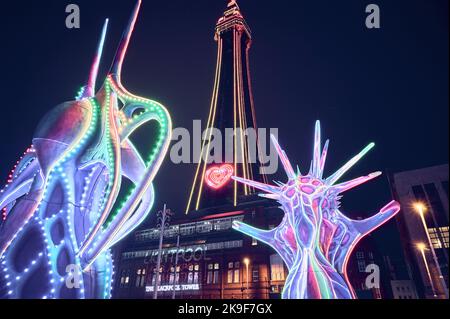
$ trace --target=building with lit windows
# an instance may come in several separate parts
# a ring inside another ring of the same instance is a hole
[[[449,165],[433,167],[392,174],[390,180],[394,196],[401,204],[402,212],[398,217],[400,231],[405,254],[411,266],[413,280],[418,286],[418,295],[423,298],[448,298],[448,268],[449,258],[448,254],[449,238]]]
[[[232,229],[232,221],[244,221],[260,227],[272,228],[280,222],[282,214],[276,207],[272,207],[271,202],[256,199],[253,203],[238,207],[238,211],[198,215],[168,226],[164,232],[160,269],[157,271],[159,244],[161,232],[160,228],[149,229],[136,232],[125,246],[120,255],[116,257],[118,262],[115,287],[112,295],[116,298],[154,298],[155,282],[158,275],[158,298],[167,299],[173,298],[182,299],[260,299],[279,298],[287,272],[282,260],[271,248],[237,232]]]

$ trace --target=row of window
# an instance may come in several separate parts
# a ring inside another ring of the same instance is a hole
[[[169,238],[173,238],[179,235],[182,236],[188,236],[196,234],[201,234],[208,233],[214,231],[223,231],[231,229],[234,221],[243,221],[244,216],[238,216],[236,217],[226,218],[208,221],[205,221],[187,224],[170,226],[166,229],[164,233],[164,237]],[[136,233],[136,241],[149,241],[159,239],[160,235],[160,229],[149,229],[151,230],[146,230]]]
[[[437,249],[444,249],[442,248],[448,249],[449,247],[449,227],[440,227],[438,228],[432,228],[428,229],[431,240],[434,248]]]
[[[183,284],[200,284],[200,264],[190,264],[188,265],[183,265],[167,269],[160,267],[158,275],[159,277],[158,281],[162,285]],[[226,276],[226,284],[238,284],[243,282],[242,271],[247,271],[246,269],[242,270],[240,261],[227,263]],[[156,278],[156,268],[149,272],[144,268],[140,268],[136,270],[135,287],[142,288],[149,284],[154,285]],[[207,285],[214,285],[221,283],[221,265],[218,263],[210,263],[206,265],[205,280]],[[276,263],[271,267],[272,280],[280,281],[285,280],[283,263],[278,260],[275,260]],[[121,270],[120,287],[125,288],[131,286],[131,270]],[[252,265],[249,270],[249,282],[259,282],[260,278],[259,265]]]
[[[186,252],[186,254],[191,253],[210,251],[228,249],[243,248],[243,240],[237,240],[235,241],[210,243],[203,245],[183,247],[179,247],[179,252]],[[157,256],[159,250],[156,249],[152,250],[146,250],[130,252],[126,252],[122,254],[124,260],[130,259],[134,259],[145,258],[153,256]],[[163,256],[172,254],[175,255],[177,251],[176,247],[169,249],[163,249],[162,254]],[[252,245],[256,245],[258,243],[252,243]]]

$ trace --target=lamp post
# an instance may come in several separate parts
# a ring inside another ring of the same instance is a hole
[[[423,243],[419,243],[418,245],[417,243],[417,248],[420,252],[423,259],[424,264],[427,272],[428,277],[433,293],[434,297],[437,297],[436,289],[435,288],[431,274],[430,269],[428,265],[425,253],[426,247],[427,246]]]
[[[171,211],[166,208],[166,204],[165,203],[163,210],[163,211],[158,212],[158,225],[157,225],[160,229],[160,237],[158,254],[157,263],[155,274],[156,278],[155,277],[154,290],[154,294],[153,298],[156,299],[158,298],[158,288],[160,284],[160,272],[162,253],[162,248],[165,229],[165,228],[169,226],[170,218],[171,214],[172,215]]]
[[[250,260],[249,258],[245,258],[243,261],[246,267],[246,284],[247,296],[247,300],[249,296],[249,270]]]
[[[178,266],[178,258],[180,242],[180,234],[178,234],[177,239],[177,246],[175,261],[173,283],[172,299],[176,299],[176,294],[177,278],[178,274],[177,270]]]
[[[449,297],[447,285],[444,279],[436,253],[429,232],[425,217],[425,212],[426,214],[427,209],[425,204],[421,202],[418,202],[414,204],[414,208],[419,215],[426,235],[429,247],[431,251],[434,263],[443,289],[446,297],[448,299]],[[425,255],[425,249],[423,249],[421,254]],[[428,270],[426,271],[430,272],[431,277],[431,273],[429,269],[428,264],[427,266]]]

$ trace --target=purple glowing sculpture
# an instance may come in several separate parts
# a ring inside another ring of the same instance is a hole
[[[282,296],[285,299],[352,299],[356,298],[346,273],[347,264],[350,256],[355,247],[361,239],[394,217],[400,210],[399,204],[394,201],[390,203],[374,216],[365,220],[351,220],[340,211],[340,200],[343,193],[355,187],[371,180],[381,175],[380,171],[348,182],[336,184],[346,172],[360,160],[375,144],[370,144],[359,154],[351,160],[329,178],[323,178],[324,168],[329,144],[328,140],[322,151],[320,122],[316,123],[314,158],[308,175],[302,175],[299,170],[294,170],[285,153],[278,144],[277,140],[272,135],[272,140],[275,145],[285,171],[289,179],[287,183],[274,186],[234,177],[235,180],[268,193],[260,196],[278,201],[285,213],[285,217],[280,225],[274,229],[267,231],[257,229],[240,222],[235,222],[233,228],[273,247],[282,258],[289,269],[289,273]]]

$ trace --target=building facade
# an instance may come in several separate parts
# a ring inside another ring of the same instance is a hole
[[[401,203],[402,211],[398,218],[404,251],[411,267],[413,279],[417,285],[419,296],[423,298],[448,298],[448,276],[449,220],[449,165],[439,166],[392,174],[390,179],[394,196]]]
[[[197,216],[165,227],[159,272],[157,270],[161,229],[157,228],[136,232],[127,244],[127,248],[119,254],[115,286],[113,294],[114,298],[154,298],[156,286],[158,290],[158,298],[167,299],[267,299],[280,297],[287,271],[281,258],[267,246],[232,230],[233,221],[244,221],[263,228],[272,228],[281,221],[282,213],[275,207],[271,207],[270,202],[259,201],[235,211]],[[158,285],[155,284],[158,277]]]

